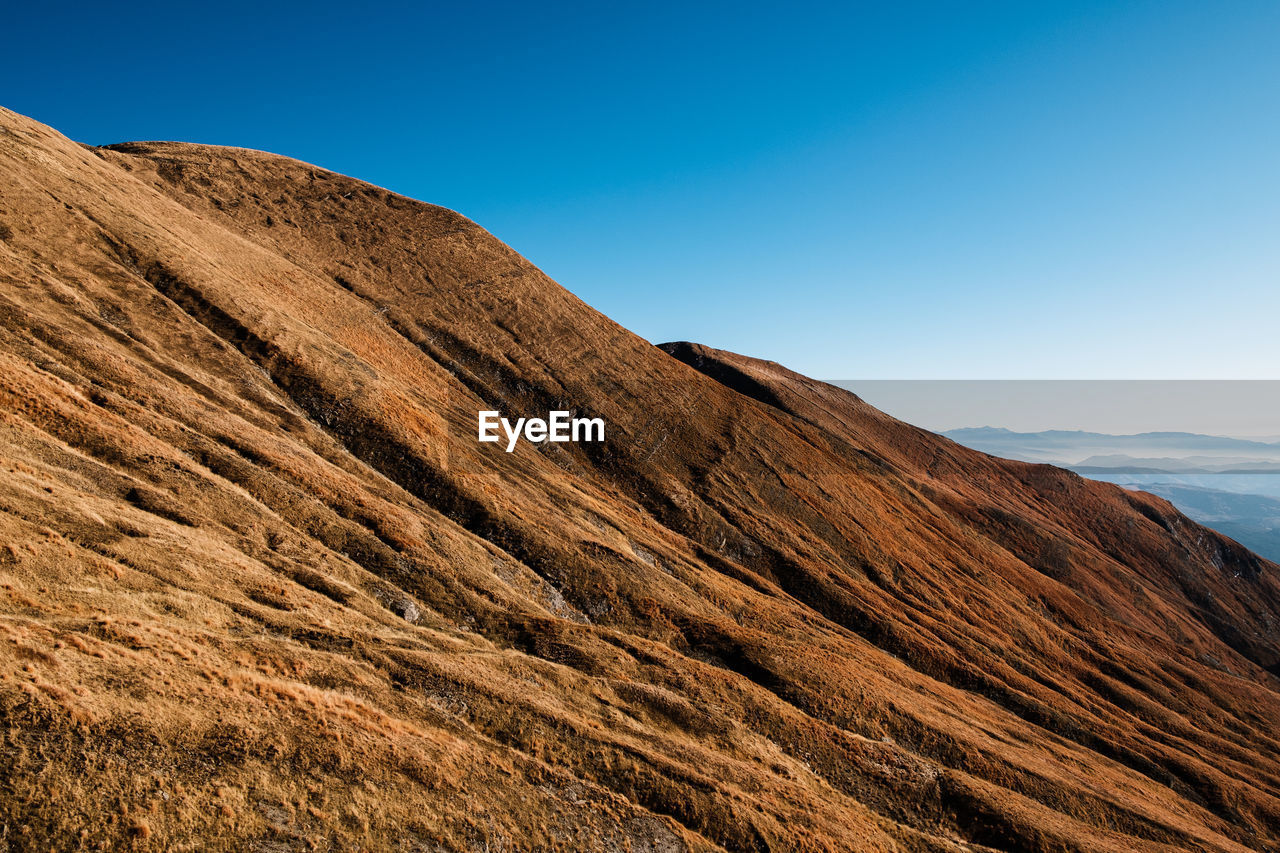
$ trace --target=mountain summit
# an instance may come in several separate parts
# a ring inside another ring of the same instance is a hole
[[[1273,850],[1280,846],[1280,585],[1277,566],[1181,516],[1167,502],[1047,466],[995,459],[887,417],[851,394],[768,363],[684,342],[656,348],[590,308],[464,216],[305,164],[250,150],[167,143],[85,147],[12,112],[0,111],[0,822],[9,848],[757,851]],[[527,417],[563,410],[608,424],[601,443],[478,443],[478,412]]]

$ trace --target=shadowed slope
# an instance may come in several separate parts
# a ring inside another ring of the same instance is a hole
[[[596,313],[464,217],[294,161],[250,151],[151,142],[89,150],[13,113],[0,113],[0,532],[1,628],[9,639],[0,684],[6,821],[40,843],[66,847],[82,829],[96,843],[240,849],[245,843],[468,850],[506,843],[522,849],[949,850],[966,843],[1005,849],[1264,849],[1280,836],[1277,667],[1275,567],[1179,516],[1167,504],[1053,469],[994,460],[891,420],[845,393],[768,364],[686,344],[657,349]],[[606,419],[604,445],[520,445],[514,454],[474,441],[477,410],[532,416],[557,407]]]

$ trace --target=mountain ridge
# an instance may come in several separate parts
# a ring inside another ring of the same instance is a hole
[[[0,450],[4,648],[0,699],[7,787],[0,808],[34,845],[187,846],[236,850],[248,843],[420,849],[520,848],[693,850],[1265,849],[1280,837],[1280,756],[1275,739],[1277,567],[1182,517],[1166,502],[1041,466],[994,459],[893,420],[850,394],[769,363],[685,343],[653,347],[581,302],[467,218],[309,165],[259,152],[164,142],[85,148],[10,112],[0,112],[0,285]],[[491,406],[522,412],[575,409],[605,417],[611,440],[603,448],[530,446],[488,455],[474,440],[476,410]]]

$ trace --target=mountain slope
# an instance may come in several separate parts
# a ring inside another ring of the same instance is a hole
[[[769,364],[688,344],[653,347],[583,304],[482,229],[456,214],[288,159],[251,151],[157,142],[88,149],[14,113],[0,112],[0,520],[2,801],[8,844],[26,847],[497,849],[740,850],[1262,850],[1280,843],[1280,641],[1276,566],[1178,515],[1167,503],[1050,468],[997,460],[891,420],[847,393]],[[492,408],[520,416],[567,408],[607,421],[603,445],[519,445],[513,453],[475,441],[476,412]]]

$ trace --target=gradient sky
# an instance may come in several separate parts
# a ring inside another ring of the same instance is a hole
[[[282,152],[462,212],[492,231],[588,302],[654,342],[685,338],[776,360],[821,378],[1277,378],[1280,369],[1280,2],[755,3],[419,3],[371,8],[319,1],[305,4],[10,4],[0,77],[2,103],[86,143],[172,138]]]

